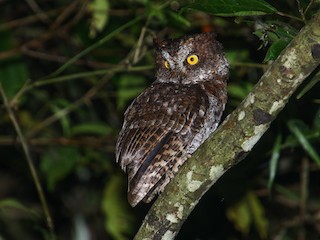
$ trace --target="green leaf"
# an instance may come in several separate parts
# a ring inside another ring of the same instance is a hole
[[[311,158],[312,159],[314,160],[316,164],[320,167],[320,158],[316,151],[311,144],[307,138],[305,134],[305,133],[301,127],[301,122],[297,120],[289,120],[288,125],[289,130],[291,131],[300,143],[301,145]]]
[[[269,192],[271,189],[276,175],[278,162],[280,156],[281,144],[282,137],[279,133],[275,141],[272,151],[272,155],[270,160],[269,171],[269,175],[268,186]]]
[[[9,99],[13,97],[20,89],[24,84],[26,81],[28,77],[28,73],[26,65],[21,61],[16,59],[16,60],[7,61],[6,63],[1,63],[0,72],[0,80],[2,84],[4,90],[6,94]]]
[[[248,211],[248,206],[245,200],[243,199],[238,202],[232,206],[227,209],[226,214],[229,221],[233,222],[235,229],[236,229],[244,235],[248,235],[252,221],[252,217],[249,210]]]
[[[125,182],[123,176],[119,174],[113,175],[105,187],[104,192],[102,204],[102,209],[106,216],[105,227],[108,232],[112,235],[113,239],[118,240],[125,240],[130,239],[126,236],[133,233],[134,219],[133,214],[129,208],[125,195],[126,193],[121,191],[121,189],[125,189]]]
[[[32,213],[36,213],[33,210],[25,206],[17,200],[16,199],[8,198],[6,199],[4,199],[0,201],[0,210],[4,208],[5,208],[9,207],[14,208],[27,212]]]
[[[89,34],[91,38],[94,38],[97,34],[103,30],[107,23],[109,15],[109,1],[107,0],[93,0],[89,6],[89,11],[93,12],[92,13],[92,16],[90,24],[90,32]]]
[[[16,94],[25,83],[28,79],[29,75],[26,64],[22,60],[19,55],[15,55],[9,58],[5,58],[5,60],[0,61],[0,81],[7,96],[9,100]],[[5,51],[9,51],[17,48],[11,32],[7,31],[0,31],[0,52]]]
[[[70,129],[70,135],[73,136],[77,135],[86,134],[99,135],[104,136],[111,133],[112,132],[112,128],[109,125],[101,123],[86,123],[84,124],[80,124],[75,126]]]
[[[270,21],[269,23],[276,27],[274,31],[277,36],[281,39],[284,39],[288,41],[288,42],[292,40],[298,33],[299,31],[293,27],[289,24],[285,22],[277,21]]]
[[[239,84],[233,83],[229,84],[228,89],[228,94],[234,98],[236,98],[242,100],[245,98],[252,89],[253,88],[253,84],[248,82],[246,82]]]
[[[303,133],[305,138],[311,143],[320,143],[320,128],[316,124],[317,115],[319,117],[318,113],[316,113],[316,116],[315,116],[313,125],[311,129],[305,124],[301,121],[297,120],[295,120],[298,124],[300,129]],[[286,148],[290,147],[290,148],[294,147],[301,146],[301,144],[294,134],[292,134],[287,137],[283,145],[282,144],[282,148]]]
[[[318,129],[314,130],[307,130],[309,131],[304,133],[307,140],[308,139],[310,143],[311,142],[319,143],[320,141],[320,130],[316,130]],[[297,138],[293,135],[291,135],[287,137],[285,142],[282,146],[282,148],[295,147],[299,146],[301,145]]]
[[[175,23],[175,25],[182,27],[190,27],[191,25],[190,21],[185,18],[180,14],[170,11],[169,13],[168,11],[169,22],[171,23]]]
[[[279,185],[275,185],[275,187],[276,191],[277,191],[282,194],[287,198],[297,202],[301,201],[300,200],[299,194],[298,194],[283,186]]]
[[[47,186],[49,191],[54,190],[56,184],[63,179],[74,170],[78,163],[81,158],[81,156],[77,148],[71,147],[55,147],[46,152],[41,158],[40,169],[44,174],[47,180]]]
[[[262,205],[259,200],[254,193],[248,192],[241,200],[232,206],[227,209],[227,218],[234,223],[236,229],[244,235],[247,236],[250,231],[252,225],[254,225],[256,229],[259,234],[261,239],[266,239],[267,237],[268,222],[265,216],[265,211]]]
[[[190,9],[202,11],[215,15],[222,16],[250,16],[270,14],[277,12],[275,8],[263,0],[216,0],[212,1],[208,0],[198,0],[193,3],[189,4],[182,8],[182,11],[185,11],[186,9]]]
[[[254,33],[262,42],[261,48],[271,44],[270,48],[269,48],[264,61],[265,62],[276,59],[280,53],[291,41],[297,34],[298,32],[297,30],[286,23],[279,21],[267,21],[262,23],[258,21],[257,24],[258,31],[257,29]]]
[[[270,46],[264,59],[264,62],[267,62],[271,60],[275,60],[279,55],[283,49],[287,46],[288,43],[284,40],[281,39],[277,41]]]
[[[230,98],[229,102],[230,106],[235,107],[237,107],[241,102],[248,94],[252,89],[253,88],[253,84],[249,82],[235,82],[228,85],[228,95]]]
[[[152,4],[148,4],[148,18],[153,17],[158,20],[156,21],[161,24],[164,24],[168,22],[168,20],[165,14],[165,12],[161,4],[155,2]]]
[[[249,192],[247,195],[248,200],[250,205],[250,209],[252,213],[253,218],[253,222],[258,233],[259,233],[260,239],[267,239],[268,227],[268,223],[267,219],[265,215],[265,210],[259,199],[253,192]]]
[[[319,108],[315,115],[313,122],[313,125],[316,130],[316,131],[320,132],[320,108]]]
[[[315,75],[314,75],[304,88],[303,88],[297,96],[296,98],[299,99],[311,89],[320,81],[320,72],[319,72]]]

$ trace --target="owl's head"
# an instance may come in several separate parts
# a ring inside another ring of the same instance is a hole
[[[228,63],[222,50],[221,44],[214,38],[214,34],[210,33],[203,33],[186,36],[179,39],[168,41],[164,41],[157,45],[156,58],[157,68],[156,81],[161,82],[171,82],[183,84],[192,84],[215,79],[226,80],[228,76],[229,69],[228,68]]]

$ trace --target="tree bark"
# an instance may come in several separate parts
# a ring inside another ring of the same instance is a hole
[[[151,208],[145,218],[143,223],[135,237],[136,240],[161,239],[166,240],[173,239],[179,231],[183,223],[197,204],[206,191],[229,169],[243,159],[267,130],[272,122],[287,103],[289,98],[297,88],[314,70],[320,64],[320,10],[282,52],[277,59],[264,74],[254,88],[236,110],[226,118],[222,124],[205,142],[181,168],[175,178],[170,182]]]

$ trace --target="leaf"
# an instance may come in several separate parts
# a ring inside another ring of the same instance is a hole
[[[296,193],[285,187],[280,185],[276,185],[275,188],[278,192],[284,195],[285,197],[294,201],[299,202],[300,200],[299,194]]]
[[[166,18],[165,12],[161,4],[154,2],[156,3],[150,4],[149,2],[148,6],[150,6],[146,9],[148,9],[148,18],[153,17],[158,20],[156,21],[161,24],[166,24],[168,21],[167,16]]]
[[[92,39],[93,38],[99,33],[103,30],[107,23],[109,15],[109,1],[107,0],[93,0],[89,6],[89,11],[93,12],[92,13],[92,16],[90,24],[90,31],[89,35]]]
[[[253,192],[249,192],[247,195],[248,200],[250,205],[250,209],[252,213],[253,217],[253,222],[259,235],[261,239],[265,239],[267,238],[268,228],[268,222],[265,215],[265,210],[259,199]]]
[[[267,237],[268,222],[265,216],[265,211],[262,205],[259,200],[253,192],[249,192],[238,202],[232,206],[227,209],[227,218],[234,223],[236,229],[242,233],[243,235],[247,236],[250,231],[252,225],[254,225],[256,229],[259,234],[261,239],[266,239]]]
[[[229,84],[228,89],[228,94],[231,96],[240,100],[243,100],[248,94],[252,89],[253,88],[253,84],[249,82],[244,82],[246,83],[239,84],[233,83]]]
[[[168,11],[169,22],[171,23],[175,23],[176,26],[185,27],[190,27],[191,25],[190,21],[185,18],[180,14],[170,11],[169,13]]]
[[[46,178],[48,190],[50,191],[54,190],[56,184],[63,179],[74,170],[77,164],[81,158],[81,156],[77,148],[71,147],[55,147],[44,153],[41,158],[40,169],[44,174]]]
[[[296,98],[299,99],[311,89],[320,81],[320,72],[317,73],[317,74],[313,76],[309,82],[304,87],[297,96]]]
[[[274,31],[277,36],[281,39],[284,39],[290,41],[297,35],[299,31],[295,28],[293,27],[289,24],[285,22],[277,21],[270,21],[269,23],[275,26],[276,26],[275,31]]]
[[[270,161],[269,170],[269,174],[268,187],[269,191],[271,190],[276,174],[278,162],[280,156],[281,144],[282,137],[279,133],[275,141],[272,151],[272,155]]]
[[[316,151],[311,144],[307,138],[302,128],[301,127],[301,122],[297,120],[289,120],[288,125],[289,130],[291,131],[300,143],[303,148],[314,161],[320,168],[320,158]]]
[[[276,21],[269,21],[263,22],[257,21],[256,25],[258,29],[254,33],[262,42],[261,48],[271,44],[265,57],[264,62],[270,61],[271,60],[275,60],[281,52],[291,41],[297,34],[298,32],[297,30],[286,23],[280,21]]]
[[[0,61],[0,81],[7,96],[9,100],[12,98],[25,83],[29,76],[26,64],[22,60],[19,55],[15,55],[11,57],[5,58],[5,60]],[[13,49],[18,48],[15,45],[15,40],[13,39],[12,34],[8,31],[0,31],[0,52],[8,51],[9,53]]]
[[[244,199],[242,199],[234,205],[228,208],[226,212],[227,217],[229,221],[233,222],[235,228],[244,235],[248,235],[249,231],[250,231],[250,227],[252,220],[252,218],[247,204]]]
[[[35,213],[34,211],[29,208],[25,206],[17,200],[16,199],[8,198],[6,199],[4,199],[0,201],[0,210],[4,208],[11,207],[11,208],[15,208],[19,210],[31,213]]]
[[[9,99],[13,97],[25,83],[28,77],[28,72],[26,66],[22,61],[18,60],[14,60],[10,61],[7,61],[6,64],[2,63],[1,62],[0,75],[0,80],[2,84],[4,90],[6,94]]]
[[[315,115],[313,122],[313,125],[315,129],[319,132],[320,132],[320,108],[319,108]]]
[[[216,0],[212,1],[208,0],[198,0],[193,3],[189,4],[182,8],[182,11],[185,11],[186,9],[190,9],[202,11],[215,15],[220,16],[250,16],[270,14],[277,12],[275,8],[263,0]]]
[[[278,57],[282,50],[286,47],[288,43],[285,41],[281,39],[271,45],[268,50],[264,59],[263,62],[267,62],[273,60],[274,60]]]
[[[317,127],[314,122],[313,127],[311,130],[307,125],[300,121],[298,121],[300,130],[303,131],[304,135],[305,138],[311,143],[319,143],[320,141],[320,128]],[[282,146],[282,148],[293,147],[301,146],[301,144],[294,134],[288,136]],[[316,115],[314,121],[318,118],[316,117]]]
[[[120,190],[124,188],[125,182],[123,177],[119,174],[112,176],[109,181],[106,185],[104,191],[102,206],[103,211],[106,216],[105,225],[106,230],[110,233],[115,240],[123,240],[130,239],[125,235],[129,235],[133,233],[134,218],[132,213],[127,206],[129,206],[124,195],[125,193]]]
[[[80,124],[75,126],[70,129],[70,135],[72,136],[84,134],[101,135],[103,136],[108,134],[112,132],[112,128],[109,125],[101,123],[87,123],[83,124]]]

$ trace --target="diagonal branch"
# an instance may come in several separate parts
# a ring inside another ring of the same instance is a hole
[[[270,66],[252,91],[236,110],[231,114],[227,118],[214,134],[208,139],[182,167],[178,174],[168,185],[149,211],[140,229],[135,237],[136,240],[159,239],[173,239],[179,231],[183,223],[205,193],[226,171],[244,158],[251,150],[286,104],[289,98],[297,88],[314,70],[320,64],[320,10],[313,18],[300,32],[280,55],[276,61]]]

